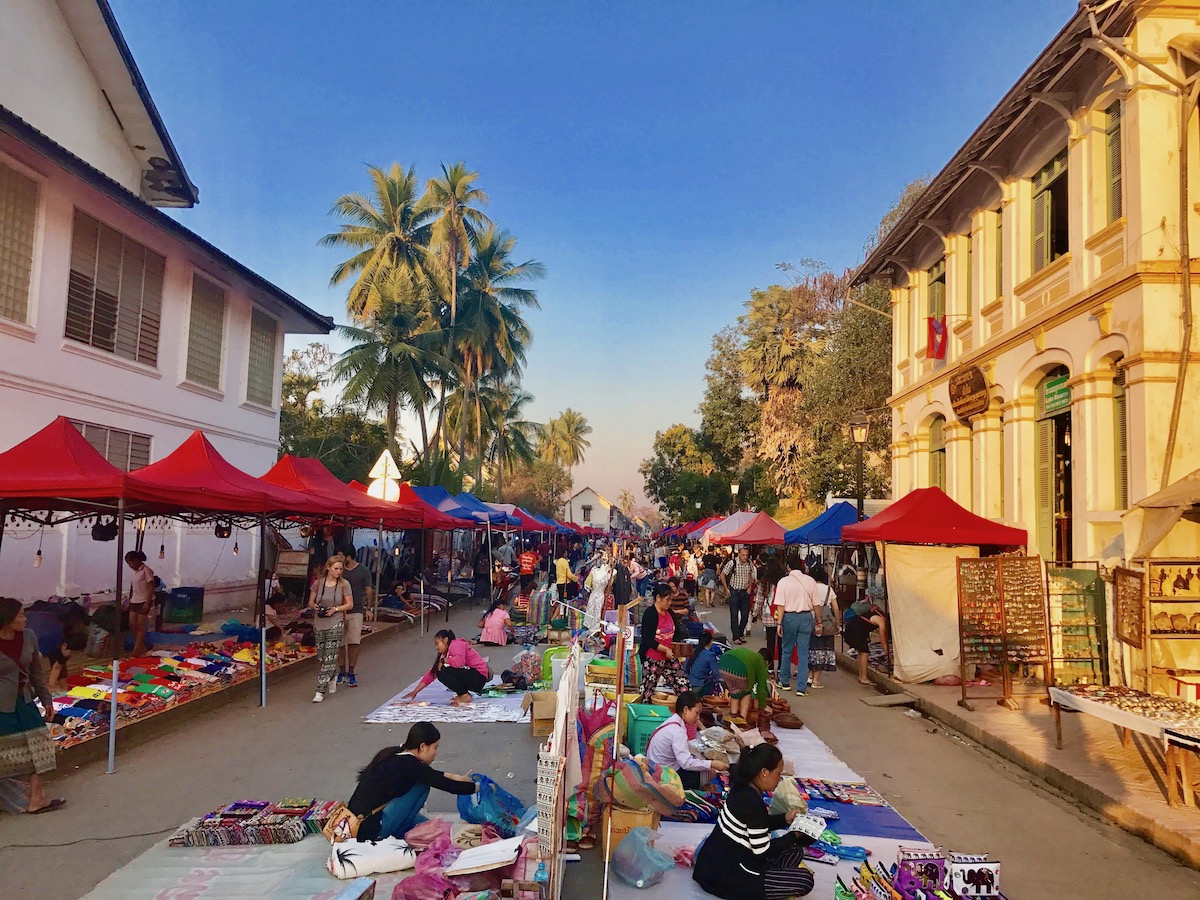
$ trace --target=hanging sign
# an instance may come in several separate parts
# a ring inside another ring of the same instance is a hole
[[[1047,380],[1043,386],[1043,415],[1047,416],[1061,412],[1069,408],[1071,404],[1071,391],[1068,385],[1069,375],[1062,375]]]
[[[368,495],[380,499],[396,502],[399,498],[399,479],[400,472],[389,450],[385,449],[370,471],[369,476],[372,480],[368,487]]]
[[[950,378],[948,384],[951,405],[958,418],[969,419],[988,410],[990,400],[987,382],[983,372],[978,366],[966,366],[953,373]]]

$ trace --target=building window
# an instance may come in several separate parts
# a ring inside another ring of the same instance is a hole
[[[928,290],[927,315],[931,317],[940,317],[946,315],[946,271],[945,258],[943,257],[928,270]]]
[[[1003,210],[999,208],[996,212],[995,247],[995,293],[997,299],[1004,295],[1003,285]]]
[[[215,389],[220,388],[224,318],[225,314],[226,296],[224,290],[196,274],[193,279],[189,329],[186,377],[188,381]]]
[[[161,313],[161,298],[165,259],[81,211],[75,210],[65,332],[65,337],[152,367],[156,365]]]
[[[275,385],[277,326],[275,318],[254,309],[251,318],[250,342],[247,387],[247,401],[261,406],[273,408],[276,394]]]
[[[111,464],[125,471],[131,471],[149,465],[151,437],[146,435],[75,420],[70,420],[92,446]]]
[[[590,523],[592,519],[592,505],[583,505],[582,508],[583,521],[586,523]]]
[[[34,245],[39,194],[37,182],[0,163],[0,318],[26,323],[28,319]]]
[[[946,489],[946,449],[944,429],[946,420],[941,416],[937,416],[931,421],[929,429],[929,485],[944,490]]]
[[[1033,181],[1033,272],[1037,272],[1069,251],[1069,228],[1067,154],[1065,149],[1035,175]]]
[[[1106,193],[1108,222],[1112,223],[1123,215],[1122,176],[1122,142],[1121,133],[1122,103],[1118,101],[1110,105],[1106,111],[1105,144]]]
[[[1127,418],[1127,397],[1125,388],[1126,374],[1122,369],[1114,378],[1113,387],[1115,473],[1115,496],[1118,509],[1127,509],[1129,505]]]

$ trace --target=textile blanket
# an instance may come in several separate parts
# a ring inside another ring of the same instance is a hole
[[[957,599],[957,557],[978,557],[978,547],[933,547],[890,544],[886,549],[889,629],[894,659],[894,675],[900,681],[912,683],[925,682],[944,675],[960,674],[959,629]]]
[[[365,717],[364,722],[372,724],[406,724],[424,721],[439,723],[466,723],[523,722],[527,715],[520,707],[524,693],[518,692],[494,698],[478,697],[464,707],[451,706],[452,692],[439,682],[432,683],[421,692],[415,701],[404,699],[404,695],[416,687],[416,681]],[[490,685],[500,684],[497,677]]]

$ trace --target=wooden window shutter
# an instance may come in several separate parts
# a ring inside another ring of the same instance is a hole
[[[1122,133],[1121,128],[1122,104],[1118,101],[1110,105],[1106,112],[1107,119],[1106,136],[1106,167],[1108,218],[1109,223],[1116,221],[1123,213],[1122,176]]]
[[[1047,560],[1055,558],[1054,481],[1054,459],[1055,441],[1053,420],[1047,419],[1036,422],[1036,504],[1037,544],[1041,555]]]
[[[1049,191],[1042,191],[1033,197],[1033,231],[1032,264],[1033,272],[1038,272],[1046,265],[1048,254],[1049,213],[1051,196]]]
[[[90,344],[95,290],[95,274],[99,224],[95,219],[77,211],[74,217],[65,329],[65,337]]]
[[[0,318],[25,323],[28,318],[37,215],[39,203],[39,187],[37,182],[0,163]]]
[[[996,241],[995,256],[995,293],[997,298],[1004,296],[1003,295],[1003,209],[997,211],[996,229],[995,236]]]
[[[965,312],[967,316],[973,316],[974,308],[974,271],[973,248],[973,236],[969,232],[967,236],[966,271],[966,284],[965,297],[966,303]]]
[[[1114,379],[1113,389],[1115,472],[1116,505],[1118,509],[1127,509],[1129,505],[1128,450],[1127,423],[1127,397],[1125,389],[1125,374],[1122,370]]]
[[[189,326],[186,376],[189,381],[219,390],[222,365],[223,330],[226,304],[225,292],[219,287],[196,274],[193,279]]]

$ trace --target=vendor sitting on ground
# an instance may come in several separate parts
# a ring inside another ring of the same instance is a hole
[[[353,814],[364,816],[357,835],[359,841],[371,841],[391,837],[401,838],[416,825],[426,820],[421,811],[430,789],[435,788],[456,795],[474,794],[477,786],[469,776],[441,772],[431,767],[436,758],[441,737],[437,728],[427,721],[413,724],[403,745],[383,748],[359,774],[357,787],[346,805]]]
[[[713,638],[711,633],[705,631],[699,635],[694,653],[687,663],[685,670],[692,692],[702,698],[715,693],[719,686],[720,677],[717,656],[711,646]]]
[[[781,900],[806,895],[813,890],[814,877],[803,861],[803,848],[814,840],[800,832],[790,831],[779,838],[771,839],[771,831],[789,827],[799,812],[792,810],[784,814],[770,814],[762,798],[763,793],[773,793],[781,781],[784,764],[782,753],[772,745],[762,744],[743,752],[737,764],[731,768],[731,787],[713,830],[696,851],[693,878],[705,892],[727,900]]]
[[[678,696],[675,705],[675,714],[670,717],[651,735],[645,755],[653,763],[673,769],[678,773],[685,790],[699,790],[713,778],[717,773],[728,769],[728,763],[693,756],[687,744],[696,727],[702,708],[702,702],[696,694],[686,691]]]
[[[455,694],[451,702],[455,705],[466,705],[472,701],[471,693],[481,694],[489,678],[488,664],[465,639],[457,638],[452,630],[444,629],[436,633],[434,639],[437,652],[433,666],[422,678],[413,690],[404,695],[404,699],[415,699],[422,690],[435,680],[439,681]]]
[[[887,621],[885,612],[871,600],[864,600],[853,603],[847,611],[843,635],[846,643],[856,651],[858,666],[858,682],[866,686],[872,684],[868,677],[869,651],[872,631],[878,630],[880,641],[885,657],[888,653]]]
[[[420,604],[411,597],[411,585],[408,580],[399,580],[393,587],[392,596],[400,601],[405,612],[419,614],[421,609]]]
[[[768,668],[760,653],[745,647],[735,647],[724,652],[717,664],[730,699],[729,711],[735,724],[743,725],[751,706],[752,694],[762,709],[769,705],[770,693]]]
[[[499,646],[507,645],[514,630],[513,624],[508,614],[508,602],[504,597],[493,602],[480,620],[479,625],[481,629],[480,644]]]

